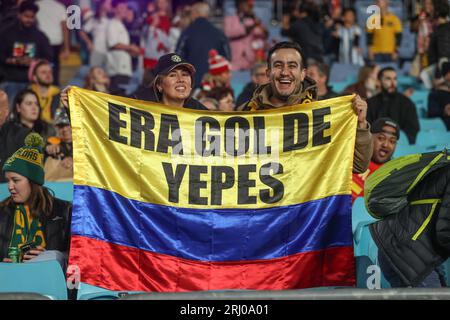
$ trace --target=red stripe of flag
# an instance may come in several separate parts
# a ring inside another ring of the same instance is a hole
[[[315,251],[305,252],[275,259],[265,260],[219,262],[194,261],[110,243],[81,236],[72,236],[71,245],[71,254],[69,264],[78,266],[81,271],[81,282],[115,291],[136,291],[169,292],[236,289],[261,290],[280,290],[295,289],[325,286],[355,286],[355,269],[353,253],[353,247],[338,247]]]

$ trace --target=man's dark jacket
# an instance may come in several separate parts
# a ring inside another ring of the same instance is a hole
[[[208,54],[211,49],[216,49],[220,55],[221,55],[231,62],[231,53],[228,40],[224,33],[216,27],[205,18],[197,18],[190,26],[183,31],[177,43],[176,52],[196,68],[195,81],[195,87],[199,87],[201,83],[204,74],[208,72],[209,66],[208,61],[209,57]]]
[[[408,97],[398,92],[391,94],[383,92],[368,99],[367,102],[368,106],[367,117],[368,122],[371,123],[382,117],[386,117],[390,118],[398,123],[401,129],[405,132],[410,144],[414,144],[416,140],[416,136],[420,129],[420,127],[415,105]]]
[[[28,55],[35,59],[39,58],[51,61],[53,53],[48,39],[45,34],[35,27],[25,28],[17,21],[9,27],[2,30],[0,34],[0,71],[3,75],[3,81],[22,82],[28,82],[28,66],[6,64],[6,60],[14,56],[14,45],[21,44],[30,48],[34,48]]]
[[[49,217],[40,217],[39,219],[43,225],[43,229],[46,245],[46,250],[57,250],[63,252],[68,252],[70,243],[71,210],[73,205],[69,202],[54,198],[53,209]],[[13,226],[15,210],[15,204],[8,206],[0,207],[0,261],[8,257],[8,248],[10,243],[13,230]]]
[[[402,279],[406,286],[417,286],[438,266],[444,262],[450,255],[450,165],[433,171],[421,181],[408,197],[408,205],[399,212],[388,216],[369,226],[373,238],[378,247],[387,258],[390,265]],[[426,204],[413,203],[417,201],[427,200],[440,199],[433,209],[433,200]],[[431,219],[427,224],[427,218]],[[419,230],[425,226],[422,232]],[[417,238],[412,240],[417,234]]]

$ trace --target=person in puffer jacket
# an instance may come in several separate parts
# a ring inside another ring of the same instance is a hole
[[[386,198],[382,198],[382,191],[377,202],[366,199],[366,205],[371,213],[378,213],[374,205],[388,207],[383,219],[369,226],[373,238],[379,249],[378,257],[381,270],[385,277],[393,287],[441,287],[446,285],[441,265],[450,255],[450,154],[445,150],[444,152],[407,156],[412,158],[417,155],[421,159],[428,158],[422,167],[416,170],[416,174],[412,174],[411,166],[402,166],[390,171],[389,176],[397,170],[402,173],[394,179],[389,177],[389,182],[382,187],[386,193]],[[396,202],[389,200],[395,189],[401,189],[401,184],[408,187],[404,198],[398,197]],[[389,209],[395,213],[396,207],[400,209],[394,214],[388,214]],[[401,205],[401,201],[405,201],[405,206]]]

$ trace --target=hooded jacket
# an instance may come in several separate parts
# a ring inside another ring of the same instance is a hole
[[[438,266],[442,264],[450,255],[450,155],[446,151],[425,154],[411,155],[395,159],[378,170],[366,180],[366,205],[372,215],[381,220],[369,226],[370,232],[379,250],[383,253],[391,267],[403,281],[406,286],[417,286]]]
[[[353,166],[353,173],[364,173],[367,169],[373,152],[371,134],[369,128],[363,129],[357,128]],[[271,85],[268,83],[257,88],[254,93],[252,98],[249,102],[245,103],[237,108],[238,111],[252,111],[270,109],[276,108],[270,100],[272,93]],[[304,103],[309,103],[317,100],[317,86],[315,81],[307,76],[306,76],[298,91],[293,93],[288,99],[285,105],[289,106]]]

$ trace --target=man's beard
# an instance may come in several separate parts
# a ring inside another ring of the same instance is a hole
[[[37,79],[37,84],[42,87],[51,87],[49,86],[53,83],[46,83],[39,79]]]
[[[395,87],[394,91],[391,92],[384,88],[382,88],[382,92],[387,95],[390,96],[392,96],[396,94],[397,90]]]

